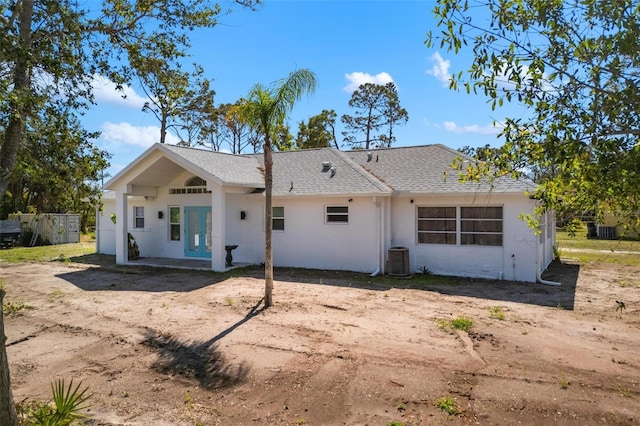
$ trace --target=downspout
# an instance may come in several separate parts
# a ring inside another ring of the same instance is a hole
[[[536,279],[537,283],[545,285],[554,286],[561,286],[560,282],[551,281],[542,279],[541,276],[542,271],[540,270],[539,247],[536,247]],[[543,241],[543,251],[544,249],[544,245],[545,243]]]
[[[378,265],[376,270],[369,275],[372,277],[374,277],[380,274],[381,270],[380,266],[381,252],[381,233],[380,228],[381,226],[380,209],[381,211],[380,204],[377,200],[377,197],[374,196],[372,200],[374,205],[376,206],[376,234],[377,256],[377,263]]]

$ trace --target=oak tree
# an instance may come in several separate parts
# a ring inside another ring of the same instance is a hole
[[[470,173],[476,176],[510,173],[515,177],[535,171],[538,185],[534,195],[541,201],[541,210],[554,209],[557,213],[594,211],[599,219],[609,210],[627,219],[630,225],[640,226],[640,94],[640,3],[634,0],[607,1],[603,0],[541,0],[533,2],[498,0],[465,1],[439,0],[433,10],[440,30],[436,33],[429,32],[425,43],[430,47],[439,47],[454,53],[469,49],[474,55],[468,70],[453,73],[450,87],[485,96],[494,108],[506,102],[516,102],[529,108],[527,114],[507,119],[501,135],[504,140],[499,155]]]

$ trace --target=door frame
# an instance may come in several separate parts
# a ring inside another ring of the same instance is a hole
[[[212,254],[211,248],[207,249],[207,212],[211,217],[211,206],[184,206],[184,254],[186,257],[211,258]],[[194,250],[190,250],[191,238],[195,237],[196,234],[198,237],[198,248]],[[198,224],[196,225],[191,223],[190,217],[192,212],[196,212]],[[211,218],[209,221],[208,237],[211,245]],[[197,226],[197,230],[192,227]]]

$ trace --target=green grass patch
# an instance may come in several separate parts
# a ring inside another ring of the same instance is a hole
[[[463,331],[467,331],[474,325],[474,321],[465,317],[458,317],[452,320],[451,321],[451,327],[454,329]]]
[[[493,319],[503,320],[507,319],[501,307],[497,306],[494,306],[489,308],[489,317]]]
[[[574,237],[570,236],[568,232],[562,231],[556,231],[556,243],[559,249],[561,250],[565,248],[584,249],[598,250],[621,251],[636,251],[640,252],[640,240],[612,240],[590,239],[586,239],[586,230],[581,230],[576,233]],[[573,252],[569,255],[573,257]]]
[[[616,264],[624,266],[640,266],[640,254],[628,254],[606,253],[596,253],[574,252],[567,252],[563,255],[563,259],[574,259],[579,261],[579,263],[583,265],[593,263],[601,263]]]
[[[18,313],[23,310],[27,310],[34,309],[33,306],[27,304],[21,301],[17,301],[13,302],[9,301],[10,302],[4,302],[2,307],[3,309],[3,316],[7,316]]]
[[[95,253],[95,241],[93,242],[85,242],[66,244],[31,247],[15,247],[8,249],[4,249],[0,250],[0,261],[15,263],[26,262],[45,262],[57,260],[62,262],[77,256],[82,256]]]
[[[439,398],[435,403],[435,406],[449,415],[454,416],[460,415],[462,413],[458,407],[457,402],[453,396],[449,396]]]

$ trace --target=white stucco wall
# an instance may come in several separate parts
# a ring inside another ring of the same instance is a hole
[[[301,199],[274,199],[273,206],[281,206],[285,208],[285,231],[273,231],[272,239],[274,266],[282,266],[336,270],[348,270],[362,272],[373,272],[378,268],[378,228],[376,222],[376,208],[371,197],[318,197]],[[349,223],[325,223],[325,206],[349,206]],[[347,201],[351,198],[352,202]]]
[[[523,195],[506,195],[493,194],[486,196],[479,194],[473,194],[465,196],[397,197],[392,200],[391,215],[391,237],[385,250],[394,246],[409,247],[410,269],[413,273],[424,267],[436,274],[535,282],[536,278],[536,263],[537,237],[519,217],[521,213],[531,213],[535,203]],[[469,206],[490,206],[503,206],[503,247],[435,244],[417,244],[417,206],[446,206],[450,207]]]
[[[97,253],[112,255],[116,255],[115,229],[115,225],[110,218],[111,214],[115,214],[115,199],[103,199],[103,207],[102,211],[97,212],[97,226],[96,230],[97,236],[97,242],[96,247]]]

